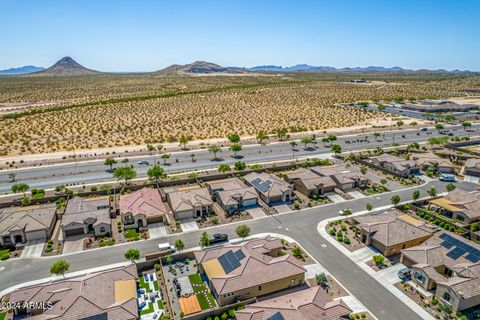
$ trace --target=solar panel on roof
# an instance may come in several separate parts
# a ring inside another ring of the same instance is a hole
[[[447,252],[447,256],[454,260],[458,259],[462,254],[459,254],[454,251],[453,249],[452,252],[451,250],[448,254]]]
[[[444,233],[440,235],[439,238],[443,240],[446,240],[450,238],[450,236],[448,234]]]
[[[227,259],[232,267],[232,271],[233,270],[237,268],[240,266],[240,263],[236,257],[231,250],[226,253],[225,254],[226,259]]]
[[[453,247],[455,245],[452,242],[448,241],[444,241],[440,244],[447,249],[449,249]]]
[[[240,249],[235,252],[234,253],[235,257],[236,255],[237,260],[241,261],[244,257],[245,259],[245,255],[241,249]]]
[[[275,314],[265,320],[284,320],[284,318],[280,312],[276,312]]]
[[[230,263],[224,254],[219,257],[218,260],[221,265],[223,269],[226,274],[230,273],[233,269],[232,265]]]
[[[473,263],[475,263],[480,260],[480,255],[478,255],[470,253],[470,254],[465,257],[465,258]]]

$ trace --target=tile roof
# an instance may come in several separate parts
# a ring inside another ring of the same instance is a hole
[[[171,206],[173,211],[181,211],[194,209],[195,207],[213,205],[213,202],[210,194],[207,188],[197,188],[193,189],[190,189],[174,191],[167,193],[167,197]]]
[[[95,220],[94,226],[103,223],[110,224],[110,201],[108,197],[103,198],[91,199],[80,197],[77,196],[69,200],[66,207],[64,214],[62,216],[62,226],[67,226],[68,224],[75,223],[83,224],[86,220],[90,218],[94,218]]]
[[[448,193],[448,194],[442,198],[447,201],[448,201],[449,205],[454,207],[458,209],[457,211],[461,211],[465,215],[471,219],[480,218],[480,191],[478,190],[468,192],[458,188]]]
[[[306,271],[293,255],[288,254],[283,256],[275,257],[268,255],[273,249],[282,247],[280,239],[267,236],[266,238],[253,240],[236,245],[227,245],[194,252],[197,263],[202,264],[211,260],[219,258],[229,251],[234,251],[241,250],[245,257],[240,260],[240,265],[224,275],[217,276],[210,280],[217,293],[222,294],[233,292],[278,280],[299,274],[304,274]]]
[[[335,182],[330,176],[320,176],[311,171],[304,168],[301,168],[294,171],[285,174],[286,178],[291,181],[296,179],[300,180],[303,185],[309,190],[317,188],[333,187],[337,186]]]
[[[398,170],[402,170],[409,169],[416,166],[417,165],[415,161],[413,160],[406,160],[402,158],[390,155],[384,155],[372,158],[382,163],[388,163],[395,167]]]
[[[248,200],[254,199],[258,199],[258,195],[253,187],[249,187],[245,186],[246,187],[236,189],[232,189],[224,191],[219,191],[216,193],[221,200],[221,202],[225,205],[234,205],[238,204],[238,203],[237,199]]]
[[[150,188],[144,188],[121,197],[119,203],[120,213],[123,214],[128,212],[135,216],[139,214],[145,215],[147,218],[149,217],[166,214],[166,209],[164,204],[161,199],[161,197],[158,190]]]
[[[0,234],[7,234],[13,230],[20,230],[24,229],[27,232],[45,229],[49,228],[56,214],[56,204],[42,204],[42,205],[23,207],[11,207],[0,209]]]
[[[473,169],[480,170],[480,159],[473,158],[469,158],[465,163],[465,168],[469,169]]]
[[[121,301],[115,301],[115,284],[117,281],[128,280],[136,281],[137,275],[136,265],[128,265],[130,266],[89,274],[83,276],[70,279],[56,281],[45,284],[23,288],[16,290],[10,294],[10,301],[15,302],[51,302],[53,305],[51,309],[45,310],[42,314],[34,316],[28,319],[36,320],[45,319],[74,320],[100,314],[107,313],[109,320],[129,320],[138,318],[138,314],[136,294],[128,299]]]
[[[404,218],[404,213],[398,209],[392,208],[378,213],[360,216],[354,218],[360,228],[366,232],[372,234],[371,238],[376,240],[386,246],[391,246],[432,235],[432,233],[422,223],[418,223],[420,220],[412,218]]]
[[[243,177],[244,179],[258,191],[258,192],[270,197],[278,196],[282,195],[286,192],[294,190],[290,184],[274,175],[266,173],[265,172],[261,173],[252,172]],[[267,186],[263,190],[258,187],[256,181],[263,185]]]
[[[342,184],[355,182],[357,180],[364,181],[368,180],[366,176],[362,174],[358,168],[354,167],[348,167],[344,165],[336,165],[334,166],[326,166],[328,167],[320,166],[316,166],[310,168],[313,172],[321,176],[326,176],[330,177]]]
[[[205,183],[212,192],[219,191],[226,191],[230,190],[243,188],[247,187],[240,179],[236,178],[229,178],[231,179],[219,180]]]
[[[236,312],[236,320],[267,320],[279,313],[283,317],[278,319],[291,320],[333,320],[348,316],[352,311],[341,299],[334,301],[328,293],[319,286],[310,288],[287,294],[252,304],[247,305],[245,309]]]

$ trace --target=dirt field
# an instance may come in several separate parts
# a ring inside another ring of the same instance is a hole
[[[222,138],[234,131],[243,136],[254,135],[262,130],[272,134],[276,129],[285,128],[292,132],[319,130],[331,128],[361,126],[389,120],[388,116],[382,113],[336,106],[335,103],[373,99],[404,97],[442,97],[460,95],[458,90],[471,87],[472,79],[453,81],[397,81],[390,83],[379,82],[364,86],[311,76],[253,77],[159,77],[148,75],[133,75],[129,76],[96,76],[55,79],[31,78],[16,78],[0,79],[0,103],[16,103],[55,102],[55,106],[29,109],[0,120],[0,156],[49,152],[77,149],[85,149],[173,142],[183,135],[195,139]]]

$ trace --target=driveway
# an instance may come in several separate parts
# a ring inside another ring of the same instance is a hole
[[[189,219],[180,220],[180,225],[183,232],[190,231],[198,230],[199,228],[196,222],[193,218],[189,218]]]
[[[163,224],[165,223],[153,223],[155,224],[150,224],[148,227],[150,238],[156,238],[168,235],[167,227]]]
[[[267,215],[264,210],[260,207],[256,207],[258,208],[252,208],[247,210],[248,214],[254,219],[267,216]]]
[[[71,236],[67,238],[66,239],[63,244],[63,254],[69,253],[73,253],[81,251],[83,251],[83,244],[84,240],[89,236],[86,235],[80,235],[76,236]]]
[[[41,241],[31,241],[33,242],[28,242],[25,246],[22,251],[21,257],[24,258],[36,258],[41,256],[43,251],[43,248],[45,244],[45,242]]]
[[[337,194],[330,194],[332,195],[327,195],[327,198],[331,200],[332,202],[336,203],[340,203],[346,201],[344,198]]]
[[[471,176],[467,175],[464,176],[464,181],[475,183],[480,183],[480,177]]]
[[[348,196],[349,195],[354,199],[358,199],[365,198],[366,196],[360,192],[358,191],[350,191],[352,192],[348,192]]]

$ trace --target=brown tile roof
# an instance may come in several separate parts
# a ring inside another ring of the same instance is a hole
[[[119,206],[121,215],[122,214],[129,212],[134,216],[141,214],[149,217],[166,214],[166,209],[164,204],[161,199],[159,192],[155,189],[149,188],[144,188],[124,196],[120,198]]]
[[[77,196],[69,200],[66,207],[64,214],[62,216],[62,226],[66,226],[71,223],[76,223],[83,224],[89,218],[94,218],[95,220],[94,226],[103,223],[110,224],[110,202],[108,197],[96,199],[90,199]]]
[[[23,207],[11,207],[0,209],[0,235],[7,234],[13,230],[24,230],[27,232],[45,229],[49,228],[56,214],[56,204],[44,204],[42,205]]]
[[[240,262],[240,266],[222,276],[215,277],[210,280],[218,295],[237,291],[299,274],[304,274],[306,271],[298,261],[292,255],[288,254],[283,256],[275,257],[268,255],[273,249],[282,247],[280,239],[267,236],[266,238],[253,240],[236,245],[228,245],[194,252],[197,263],[202,264],[211,260],[218,258],[229,251],[234,251],[241,250],[245,256]]]
[[[480,218],[480,191],[477,190],[468,192],[458,188],[448,193],[448,194],[442,198],[448,202],[448,204],[455,207],[465,215],[471,219]]]
[[[328,293],[319,287],[314,287],[259,302],[253,304],[247,305],[245,309],[236,312],[236,320],[267,320],[274,315],[278,313],[282,316],[284,320],[333,320],[348,316],[352,311],[341,299],[334,301]]]
[[[259,173],[253,172],[248,174],[244,178],[248,184],[253,186],[258,192],[266,196],[271,197],[283,195],[286,192],[293,190],[292,186],[290,184],[274,175],[266,173]],[[269,182],[265,190],[261,190],[256,186],[254,181],[258,181],[261,185],[262,184]]]
[[[480,170],[480,159],[473,158],[469,158],[465,163],[465,168],[469,169],[473,169]]]
[[[333,187],[337,185],[330,176],[321,176],[311,171],[304,168],[301,168],[294,171],[285,174],[285,177],[290,181],[296,180],[300,180],[303,185],[309,190],[317,188],[328,187]]]
[[[229,205],[238,204],[238,203],[237,199],[248,200],[254,199],[258,199],[258,195],[253,187],[249,187],[245,186],[246,187],[235,189],[231,189],[224,191],[220,191],[216,193],[221,200],[221,202],[225,205]]]
[[[220,180],[209,182],[206,183],[207,187],[212,191],[212,193],[216,191],[225,191],[243,188],[247,187],[240,179],[236,178],[229,178],[231,179]]]
[[[81,277],[51,282],[46,284],[18,289],[10,294],[10,301],[15,302],[51,302],[53,305],[51,309],[45,310],[42,314],[28,318],[33,320],[50,319],[74,320],[104,313],[107,313],[108,319],[117,320],[126,320],[137,319],[138,315],[136,292],[130,299],[122,301],[115,301],[115,281],[130,280],[136,281],[137,273],[135,264],[129,266],[86,275]]]
[[[372,234],[372,239],[374,239],[386,246],[391,246],[432,235],[423,225],[424,224],[413,223],[412,219],[403,219],[404,213],[397,209],[389,209],[378,213],[355,217],[355,221],[358,223],[358,227],[368,233]]]
[[[310,168],[313,172],[321,176],[330,177],[339,182],[340,184],[351,183],[357,180],[363,181],[368,180],[366,176],[362,174],[358,168],[354,167],[348,167],[344,165],[337,165],[333,166],[326,166],[328,167],[320,166],[316,166]]]
[[[167,197],[171,206],[173,211],[179,211],[190,210],[196,207],[203,206],[214,205],[210,194],[207,188],[196,188],[194,189],[190,189],[174,191],[167,193]]]

